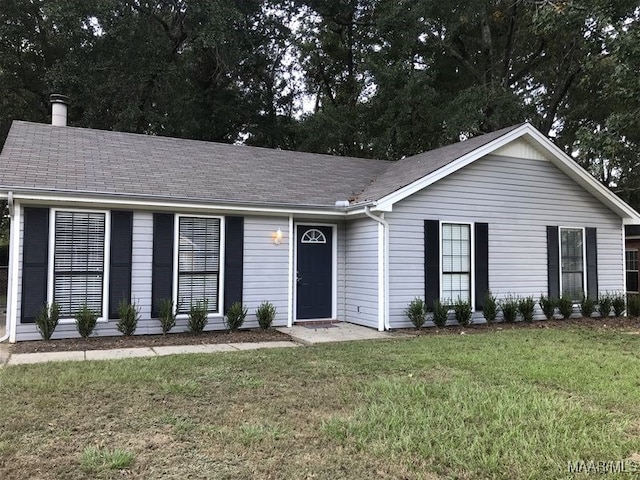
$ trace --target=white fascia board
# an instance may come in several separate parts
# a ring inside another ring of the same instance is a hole
[[[455,160],[426,176],[413,182],[378,200],[376,210],[389,211],[394,204],[455,172],[518,138],[527,132],[528,128],[532,128],[528,123],[523,125],[480,147]]]
[[[61,203],[70,205],[89,206],[94,208],[98,205],[103,206],[168,210],[173,212],[180,211],[189,211],[220,212],[254,214],[259,213],[273,215],[289,216],[293,214],[303,216],[344,217],[346,212],[330,208],[324,209],[316,209],[304,206],[298,207],[293,205],[289,208],[274,206],[261,206],[199,203],[186,201],[179,201],[173,202],[158,200],[143,200],[123,197],[119,198],[107,196],[103,197],[97,196],[80,196],[59,194],[22,192],[14,192],[14,198],[33,203]]]
[[[640,224],[640,214],[606,187],[597,180],[589,173],[569,156],[541,133],[532,127],[529,128],[528,134],[543,148],[550,154],[552,163],[571,178],[588,191],[622,218],[624,224]]]
[[[507,144],[523,136],[527,135],[548,153],[553,164],[588,191],[623,219],[623,224],[640,224],[640,214],[600,183],[551,141],[531,125],[526,123],[491,142],[465,155],[430,174],[384,197],[378,201],[374,210],[389,211],[395,203],[442,179],[475,161],[493,152]]]

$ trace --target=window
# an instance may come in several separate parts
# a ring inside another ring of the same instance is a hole
[[[628,292],[639,292],[639,273],[638,254],[638,250],[626,250],[625,254],[626,276],[626,288]]]
[[[471,302],[471,226],[467,224],[456,224],[442,223],[442,301],[449,304],[459,299]]]
[[[583,229],[579,228],[560,228],[560,256],[561,278],[561,285],[560,292],[571,296],[574,301],[579,301],[583,298],[585,290],[585,271],[584,267],[585,263],[584,252]]]
[[[326,244],[326,238],[324,234],[320,230],[316,229],[308,229],[303,235],[301,239],[301,243],[319,243]]]
[[[180,313],[188,313],[190,307],[198,302],[206,301],[209,312],[218,312],[218,294],[219,290],[221,222],[219,218],[179,217],[178,273],[178,284],[177,301]]]
[[[54,272],[53,301],[59,305],[61,317],[72,318],[84,304],[101,317],[103,308],[103,291],[105,248],[105,213],[55,211]]]

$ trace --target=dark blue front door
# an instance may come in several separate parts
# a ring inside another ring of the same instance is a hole
[[[324,226],[298,226],[297,239],[297,319],[313,319],[332,318],[332,228]]]

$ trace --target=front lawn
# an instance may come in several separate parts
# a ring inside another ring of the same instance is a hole
[[[289,478],[294,479],[379,478],[588,478],[585,474],[569,473],[568,464],[590,466],[627,469],[616,476],[626,479],[640,457],[640,336],[621,331],[573,328],[496,331],[472,335],[425,336],[409,340],[367,342],[288,349],[128,360],[6,367],[0,371],[0,478],[84,479],[129,478]]]

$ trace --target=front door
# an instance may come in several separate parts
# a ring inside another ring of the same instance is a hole
[[[315,319],[332,318],[332,270],[333,266],[332,249],[332,226],[306,226],[299,225],[297,231],[297,312],[296,319]]]

